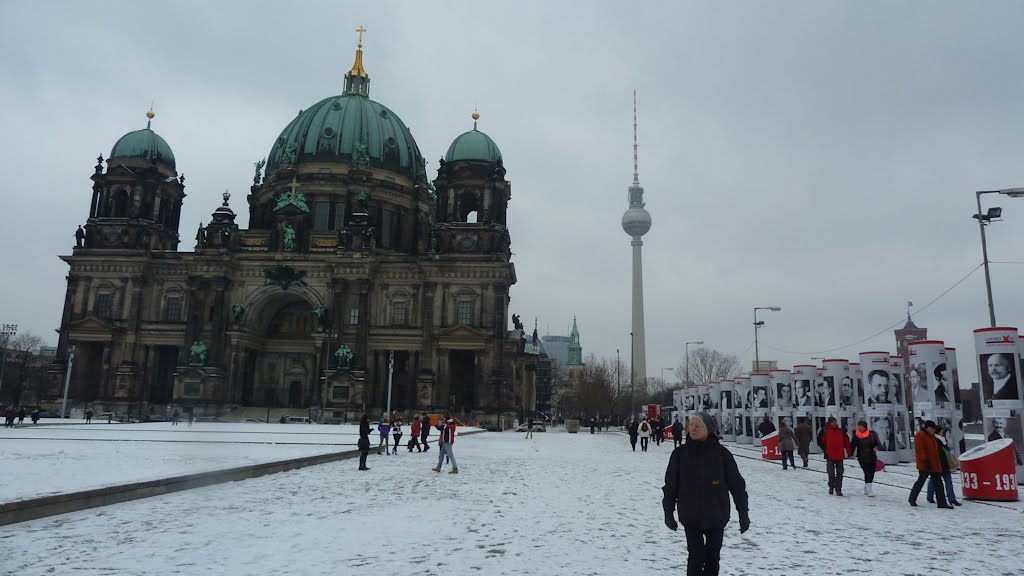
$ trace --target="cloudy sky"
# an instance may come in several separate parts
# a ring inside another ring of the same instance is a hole
[[[0,283],[0,319],[56,342],[68,270],[56,255],[71,253],[74,229],[88,217],[92,167],[122,134],[145,126],[145,112],[155,100],[154,129],[168,141],[188,182],[182,225],[183,250],[229,188],[241,213],[255,163],[299,110],[342,90],[342,74],[352,64],[357,26],[366,26],[364,63],[372,78],[371,97],[389,106],[409,125],[433,173],[452,138],[469,128],[474,105],[482,115],[479,127],[499,143],[513,188],[509,219],[519,284],[513,287],[511,309],[545,333],[564,333],[576,314],[586,354],[628,357],[630,324],[630,245],[620,226],[632,173],[632,93],[639,92],[640,177],[654,224],[644,241],[648,376],[682,363],[684,341],[701,340],[748,363],[753,359],[752,307],[779,305],[783,311],[762,313],[761,356],[787,367],[814,357],[855,358],[859,351],[896,348],[890,326],[903,320],[908,299],[920,309],[973,271],[968,278],[914,318],[932,336],[973,355],[972,329],[988,325],[974,190],[1024,186],[1024,79],[1019,24],[1024,18],[1020,2],[508,2],[333,2],[6,2],[0,3],[0,124],[3,128],[0,228],[7,281]],[[992,270],[997,319],[1001,325],[1024,325],[1024,200],[987,195],[984,206],[1003,205],[1005,220],[988,228],[990,255]],[[962,370],[969,381],[976,372],[961,355]]]

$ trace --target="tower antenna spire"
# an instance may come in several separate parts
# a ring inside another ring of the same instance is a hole
[[[637,130],[637,113],[636,94],[636,90],[634,90],[634,122],[633,126],[634,130],[634,173],[633,171],[634,178],[633,182],[636,186],[639,184],[638,175],[638,153]]]

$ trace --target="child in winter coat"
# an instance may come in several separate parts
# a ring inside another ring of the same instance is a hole
[[[386,454],[389,449],[389,436],[391,428],[390,424],[386,423],[382,420],[380,420],[377,427],[380,437],[380,439],[377,450],[378,456],[381,452],[382,445]]]

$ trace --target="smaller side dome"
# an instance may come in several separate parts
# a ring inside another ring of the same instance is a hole
[[[475,110],[472,115],[473,121],[473,129],[458,136],[451,144],[444,158],[445,162],[465,160],[489,162],[493,163],[501,161],[501,154],[499,148],[491,138],[477,129],[477,122],[480,116]]]
[[[128,157],[159,160],[167,164],[175,170],[175,159],[170,147],[165,140],[147,126],[147,128],[127,133],[116,142],[111,151],[110,158]]]

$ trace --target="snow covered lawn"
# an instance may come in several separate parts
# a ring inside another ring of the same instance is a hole
[[[181,575],[210,574],[375,574],[414,575],[487,574],[545,576],[682,573],[686,557],[683,532],[670,532],[663,526],[659,492],[671,445],[652,446],[648,453],[631,452],[626,437],[618,433],[574,434],[552,431],[528,441],[516,433],[487,433],[459,438],[455,445],[460,475],[432,473],[437,452],[371,456],[368,472],[357,472],[354,459],[0,528],[0,548],[7,559],[3,568],[19,575],[60,573]],[[928,507],[922,495],[919,509],[907,506],[908,489],[897,485],[907,474],[893,472],[894,485],[880,486],[874,500],[862,496],[858,469],[849,461],[844,498],[828,496],[824,474],[813,470],[782,471],[778,465],[761,461],[751,449],[737,448],[739,468],[746,478],[751,502],[751,531],[741,536],[734,520],[726,529],[722,575],[811,574],[923,575],[928,574],[1020,574],[1024,521],[1020,508],[967,502],[955,512]]]
[[[357,426],[195,423],[191,428],[184,423],[174,426],[169,423],[123,424],[104,424],[22,427],[0,430],[0,462],[5,462],[0,489],[0,503],[36,497],[222,469],[354,449],[358,430]]]

